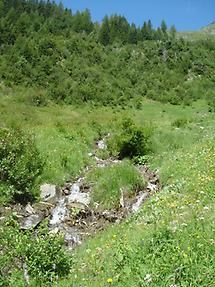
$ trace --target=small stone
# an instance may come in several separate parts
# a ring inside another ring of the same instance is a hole
[[[69,233],[65,233],[64,239],[66,242],[70,247],[78,245],[82,244],[81,243],[81,241],[79,235],[75,235],[75,234],[73,235]]]
[[[7,218],[3,216],[1,217],[0,218],[0,222],[4,221],[4,220]]]
[[[70,190],[69,189],[65,189],[63,190],[62,190],[64,195],[69,195],[70,194]]]
[[[151,274],[146,274],[145,278],[144,276],[144,281],[148,284],[152,282],[152,278]]]
[[[105,163],[98,163],[97,166],[99,168],[104,168],[106,166]]]
[[[80,191],[80,186],[76,183],[72,185],[71,189],[71,193],[79,193]]]
[[[65,223],[62,223],[60,227],[59,228],[59,232],[64,236],[64,240],[68,248],[73,248],[78,245],[81,244],[81,239],[80,232],[77,228],[69,226]]]

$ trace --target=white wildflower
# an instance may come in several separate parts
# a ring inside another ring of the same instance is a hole
[[[151,274],[146,274],[145,279],[144,277],[144,281],[148,284],[150,284],[152,282],[152,278]]]

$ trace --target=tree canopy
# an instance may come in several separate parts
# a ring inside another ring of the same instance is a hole
[[[118,104],[123,105],[133,99],[137,102],[143,97],[148,97],[156,100],[174,103],[189,102],[200,97],[205,97],[204,87],[210,83],[210,89],[214,90],[214,85],[211,80],[214,76],[215,66],[211,59],[215,57],[214,41],[198,41],[188,42],[176,37],[176,30],[173,25],[169,31],[164,20],[159,28],[154,29],[150,20],[144,22],[142,27],[138,27],[133,23],[129,23],[124,16],[119,15],[105,16],[102,23],[93,23],[89,10],[74,13],[56,2],[32,0],[27,1],[21,0],[0,0],[0,81],[6,85],[22,85],[46,90],[46,97],[57,102],[76,103],[91,102],[105,105]]]

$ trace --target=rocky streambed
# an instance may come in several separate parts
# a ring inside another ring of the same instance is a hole
[[[77,245],[81,244],[86,237],[93,235],[102,230],[112,223],[118,223],[132,213],[137,212],[143,203],[147,198],[160,190],[160,183],[158,175],[154,172],[151,172],[146,165],[142,166],[136,166],[141,175],[147,183],[144,190],[140,190],[131,198],[126,198],[122,190],[120,190],[121,194],[120,203],[118,208],[113,210],[99,211],[99,208],[92,208],[90,204],[91,198],[91,193],[93,186],[86,183],[86,177],[88,173],[93,167],[87,166],[80,176],[74,181],[65,183],[64,187],[59,187],[49,184],[45,184],[40,187],[40,193],[41,201],[32,205],[28,203],[25,207],[20,204],[12,207],[6,207],[7,211],[15,211],[21,229],[26,230],[36,230],[40,223],[44,220],[48,220],[49,231],[52,235],[61,233],[64,237],[65,243],[69,248],[73,248]],[[103,168],[107,166],[120,164],[120,160],[110,158],[105,160],[97,157],[95,151],[88,156],[93,157],[98,168]],[[97,149],[106,149],[105,138],[95,144]]]

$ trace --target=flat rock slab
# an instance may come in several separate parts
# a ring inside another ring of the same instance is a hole
[[[36,227],[44,218],[44,214],[40,213],[42,214],[33,214],[27,217],[22,219],[20,225],[21,229],[28,230]]]
[[[72,193],[68,196],[67,201],[69,207],[71,205],[69,204],[77,203],[82,204],[86,206],[89,205],[90,201],[90,195],[88,193],[84,193],[76,192],[77,193]]]
[[[40,196],[42,201],[53,203],[56,201],[57,194],[57,190],[55,185],[48,184],[44,184],[40,186],[40,193],[41,191]]]

